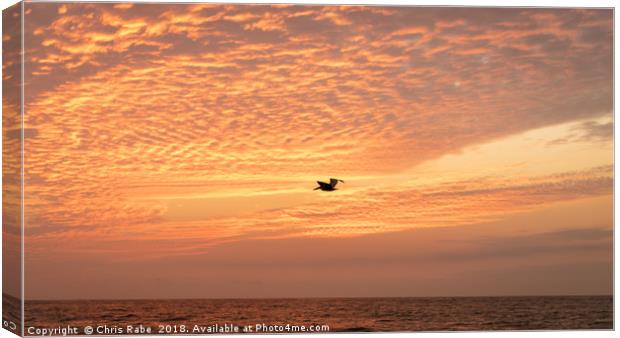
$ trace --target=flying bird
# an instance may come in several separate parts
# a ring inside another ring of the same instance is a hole
[[[336,185],[340,182],[344,183],[344,181],[339,179],[331,178],[330,179],[330,183],[329,183],[318,181],[317,182],[319,186],[312,190],[319,190],[319,189],[323,191],[332,191],[337,190]]]

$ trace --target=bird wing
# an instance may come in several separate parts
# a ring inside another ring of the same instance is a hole
[[[334,178],[332,178],[331,177],[330,182],[331,187],[335,187],[337,184],[339,180]]]
[[[318,181],[317,182],[321,188],[329,188],[332,186],[329,184],[324,182]]]

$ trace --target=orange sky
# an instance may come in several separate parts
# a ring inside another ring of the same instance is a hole
[[[611,293],[612,165],[612,10],[297,6],[26,3],[25,27],[26,55],[25,140],[26,298],[393,296],[580,293]],[[313,191],[315,181],[337,177],[346,181],[336,193]]]

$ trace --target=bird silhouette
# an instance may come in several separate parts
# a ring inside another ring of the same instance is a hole
[[[323,182],[321,181],[317,181],[317,182],[319,186],[312,190],[319,190],[319,189],[323,191],[332,191],[337,190],[336,185],[340,182],[344,183],[344,181],[339,179],[331,178],[330,179],[330,183]]]

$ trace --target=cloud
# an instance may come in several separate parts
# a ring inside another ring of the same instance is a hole
[[[469,224],[557,202],[610,194],[613,179],[609,167],[576,172],[568,167],[557,175],[474,177],[467,180],[417,184],[397,182],[380,189],[362,185],[332,196],[287,208],[255,208],[261,211],[240,217],[221,217],[216,220],[168,221],[170,192],[219,195],[227,189],[252,194],[268,189],[300,192],[318,177],[328,176],[383,179],[401,175],[424,163],[464,149],[537,128],[612,115],[612,14],[611,10],[434,8],[404,7],[137,4],[130,8],[116,4],[76,4],[27,3],[26,36],[26,126],[35,133],[26,139],[26,201],[33,237],[42,242],[77,236],[110,240],[147,237],[155,242],[174,237],[180,247],[168,249],[175,254],[240,239],[306,236],[351,236],[421,227]],[[586,137],[604,140],[611,125],[583,124]]]
[[[145,247],[157,245],[161,250],[170,248],[170,241],[135,242],[136,247],[118,243],[106,243],[107,250],[124,253],[123,258],[109,261],[88,253],[70,256],[71,264],[60,264],[57,259],[50,264],[35,260],[30,262],[30,268],[48,276],[45,282],[32,278],[27,280],[33,298],[88,298],[90,293],[86,287],[105,280],[98,295],[102,298],[149,298],[164,294],[179,298],[213,298],[268,297],[340,297],[430,296],[531,295],[602,294],[612,292],[612,243],[611,224],[591,225],[588,220],[570,227],[562,223],[559,230],[546,230],[542,223],[502,221],[458,227],[418,229],[395,233],[385,233],[347,238],[310,238],[304,237],[281,239],[249,240],[213,247],[207,253],[163,257],[157,256],[136,260],[134,255]],[[42,286],[64,280],[68,272],[80,277],[70,288],[46,295]],[[566,205],[554,211],[555,215],[574,211],[581,213],[589,208]],[[125,276],[121,281],[105,272],[110,269]],[[218,279],[207,278],[214,271],[218,272]],[[143,284],[144,277],[156,282]]]
[[[582,128],[586,133],[582,139],[589,140],[597,140],[608,141],[612,139],[613,135],[613,122],[602,123],[598,123],[594,121],[583,122]]]
[[[574,142],[590,142],[609,143],[613,137],[613,121],[596,121],[591,120],[589,121],[585,121],[574,127],[569,134],[561,138],[556,139],[549,142],[549,145],[553,145],[564,144]]]
[[[433,258],[437,259],[464,260],[478,260],[482,259],[497,260],[509,257],[519,257],[536,256],[542,254],[562,254],[578,252],[594,252],[605,251],[609,254],[611,246],[612,231],[606,227],[599,228],[588,228],[564,230],[525,235],[508,236],[489,238],[477,239],[471,244],[476,246],[476,249],[466,252],[453,253]],[[541,224],[539,228],[545,228]]]

